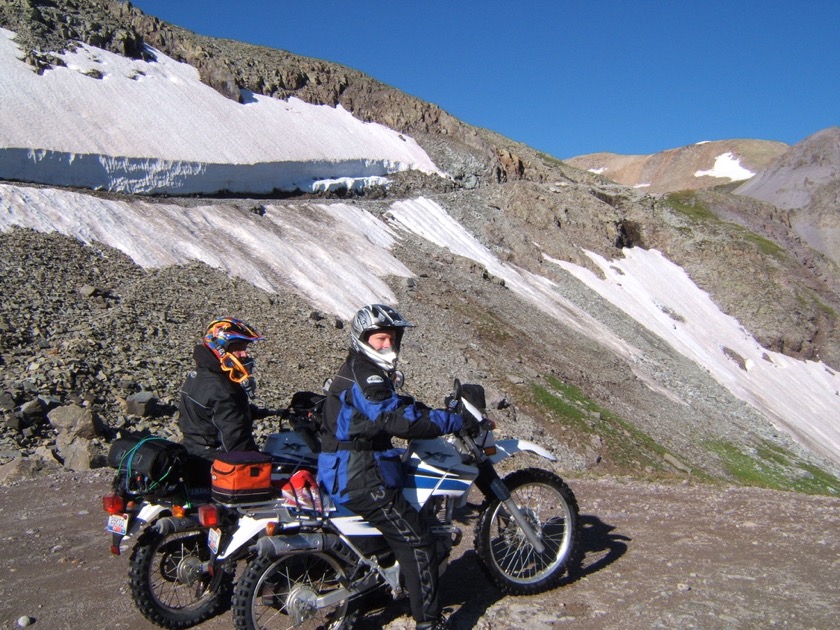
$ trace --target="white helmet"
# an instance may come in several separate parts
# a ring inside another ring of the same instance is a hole
[[[384,370],[391,372],[395,369],[404,329],[415,326],[403,318],[396,310],[389,306],[381,304],[373,304],[362,307],[355,315],[351,324],[351,348],[367,357]],[[371,334],[381,330],[393,330],[395,334],[395,341],[392,348],[376,352],[367,342]]]

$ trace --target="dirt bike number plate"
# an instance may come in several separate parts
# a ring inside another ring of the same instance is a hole
[[[218,553],[221,537],[221,529],[217,528],[210,528],[208,535],[208,546],[213,554],[217,554]]]
[[[128,522],[129,519],[128,514],[111,514],[108,519],[106,526],[106,531],[116,534],[125,535],[127,534]]]

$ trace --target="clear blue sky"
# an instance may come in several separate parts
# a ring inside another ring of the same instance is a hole
[[[488,128],[559,158],[603,151],[644,155],[705,140],[748,138],[775,140],[793,144],[822,129],[840,124],[840,3],[836,0],[523,0],[389,0],[321,0],[135,0],[131,3],[145,12],[197,33],[249,42],[346,65],[438,106],[471,125]]]

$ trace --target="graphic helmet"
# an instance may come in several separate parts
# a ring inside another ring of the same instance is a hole
[[[229,352],[229,345],[235,342],[248,343],[265,340],[254,327],[240,319],[229,317],[225,317],[213,321],[208,325],[203,339],[204,343],[217,357],[223,370],[228,373],[229,378],[234,382],[241,384],[245,383],[251,376],[253,361],[248,361],[247,367],[236,356]]]
[[[404,329],[415,326],[400,315],[396,310],[389,306],[381,304],[372,304],[362,307],[355,315],[350,326],[351,348],[369,358],[377,365],[388,372],[395,370]],[[367,343],[371,334],[382,330],[392,330],[395,334],[395,341],[393,347],[379,351],[376,350]]]

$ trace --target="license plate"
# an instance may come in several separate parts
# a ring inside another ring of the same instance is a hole
[[[106,531],[116,534],[122,535],[126,535],[127,533],[129,518],[128,514],[113,514],[109,516],[106,526]]]
[[[214,555],[218,553],[219,548],[221,539],[221,529],[217,528],[211,528],[208,533],[208,545],[211,551]]]

